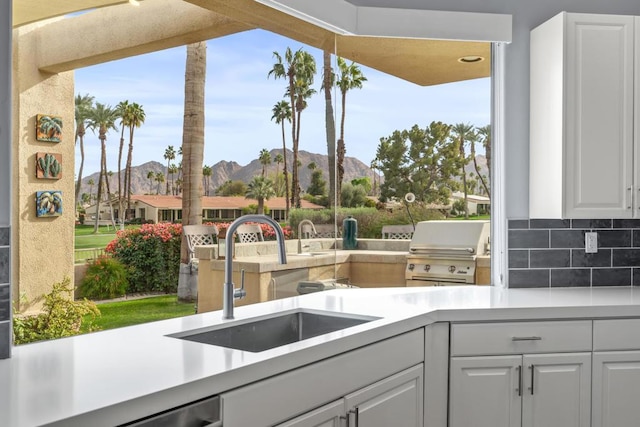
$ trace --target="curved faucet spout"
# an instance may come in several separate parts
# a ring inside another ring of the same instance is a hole
[[[245,215],[232,222],[226,231],[225,244],[225,279],[223,293],[223,319],[234,319],[234,299],[241,298],[244,294],[244,283],[241,284],[242,291],[234,289],[233,278],[233,271],[232,267],[233,259],[234,234],[238,227],[243,224],[249,222],[254,222],[267,224],[272,226],[275,230],[278,247],[279,262],[282,264],[287,264],[284,233],[277,221],[265,215]]]

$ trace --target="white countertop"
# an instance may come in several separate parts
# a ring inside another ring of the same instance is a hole
[[[236,321],[301,308],[376,316],[382,319],[259,353],[240,351],[168,337],[164,335],[225,323],[219,311],[46,342],[14,347],[12,359],[0,360],[0,426],[15,427],[46,425],[83,426],[113,426],[218,393],[438,321],[465,321],[624,317],[640,317],[640,288],[596,288],[524,289],[504,290],[492,287],[466,286],[462,287],[356,289],[323,292],[236,308]]]

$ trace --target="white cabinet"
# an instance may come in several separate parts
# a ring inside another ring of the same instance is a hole
[[[422,389],[423,385],[423,366],[419,365],[345,396],[344,398],[278,425],[277,427],[337,427],[341,425],[341,420],[348,420],[348,427],[422,427],[423,407]]]
[[[515,322],[488,324],[460,324],[452,325],[449,398],[449,427],[589,427],[591,420],[591,321],[564,321],[560,322]],[[537,353],[555,351],[559,353]]]
[[[640,404],[638,399],[640,392],[640,319],[621,319],[619,320],[603,320],[594,322],[594,341],[592,395],[592,427],[619,427],[636,426],[640,417]]]
[[[423,394],[424,328],[416,330],[329,358],[221,394],[223,421],[225,427],[264,427],[280,425],[287,426],[323,427],[339,425],[340,417],[351,419],[350,427],[388,426],[413,427],[423,426]],[[393,422],[385,424],[387,417],[391,417]]]
[[[638,19],[631,16],[576,14],[563,12],[531,31],[530,73],[530,218],[629,218],[640,217],[640,187],[637,136],[634,143],[634,129],[640,129],[639,113],[634,116],[634,104],[639,102],[637,85],[639,73],[634,70],[640,36],[634,33],[634,26],[640,26]]]

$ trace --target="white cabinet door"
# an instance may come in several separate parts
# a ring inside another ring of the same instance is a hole
[[[567,166],[565,179],[567,184],[566,205],[567,217],[611,218],[632,217],[633,150],[634,46],[634,18],[629,16],[590,15],[568,13],[566,25],[566,73],[565,78],[566,100],[566,144]]]
[[[563,12],[531,31],[530,144],[530,218],[634,218],[633,197],[639,188],[633,188],[634,148],[634,16],[625,16],[567,13]]]
[[[276,427],[340,427],[340,417],[345,415],[343,398],[339,400],[288,421],[277,425]]]
[[[521,373],[522,356],[518,355],[511,356],[457,357],[451,358],[450,381],[449,427],[518,427],[521,423],[522,400],[520,396],[522,392]]]
[[[590,427],[591,373],[591,353],[569,353],[561,354],[527,355],[523,356],[524,390],[523,394],[522,421],[522,427]]]
[[[349,420],[348,425],[352,427],[422,427],[423,421],[423,368],[421,364],[351,394],[345,397],[345,403]]]
[[[640,422],[640,351],[621,351],[619,352],[594,352],[593,357],[593,396],[592,427],[630,427],[637,426]]]

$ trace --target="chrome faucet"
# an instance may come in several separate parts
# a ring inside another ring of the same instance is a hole
[[[310,225],[315,236],[316,232],[317,233],[314,225],[311,220],[307,219],[303,219],[298,225],[298,234],[297,232],[298,240],[298,254],[302,254],[302,227],[305,223],[306,224]]]
[[[244,274],[241,275],[241,287],[238,289],[234,288],[232,267],[233,259],[234,234],[239,225],[249,222],[254,222],[267,224],[272,226],[275,230],[278,247],[279,261],[282,264],[286,264],[286,259],[285,240],[283,231],[279,224],[273,219],[265,215],[245,215],[232,222],[226,231],[225,244],[225,279],[223,291],[223,319],[234,319],[234,300],[242,298],[247,294],[244,288]]]

